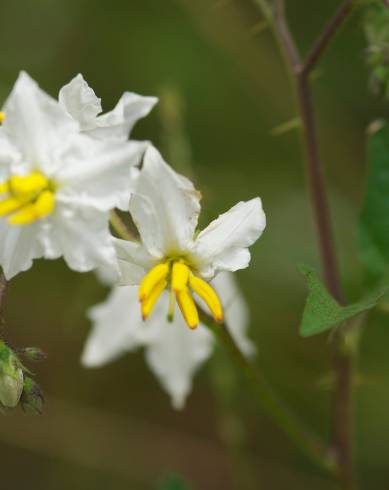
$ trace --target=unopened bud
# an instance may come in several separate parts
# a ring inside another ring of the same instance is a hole
[[[23,410],[35,414],[41,414],[43,410],[43,404],[44,400],[43,393],[41,389],[37,383],[33,379],[29,377],[25,377],[24,381],[23,390],[22,394],[20,399]]]
[[[20,364],[17,358],[11,349],[7,347],[4,343],[0,343],[0,402],[4,407],[13,408],[17,406],[21,396],[23,388],[23,372],[20,366]]]

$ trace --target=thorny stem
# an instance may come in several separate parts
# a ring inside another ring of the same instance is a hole
[[[322,269],[326,284],[330,292],[337,301],[342,302],[341,288],[331,227],[321,160],[319,154],[314,110],[309,83],[309,76],[337,31],[356,4],[356,0],[343,0],[340,6],[309,51],[306,59],[302,60],[286,20],[284,0],[274,0],[274,8],[272,16],[272,28],[281,47],[293,78],[296,92],[298,110],[301,118],[303,133],[303,142],[306,156],[308,184],[315,221]],[[352,437],[352,395],[353,361],[351,353],[344,348],[344,334],[340,331],[336,336],[334,342],[334,363],[336,374],[336,386],[334,396],[333,431],[333,439],[332,443],[337,465],[337,476],[343,488],[348,490],[357,488],[354,479]],[[268,20],[268,12],[262,9],[262,13]],[[389,6],[389,0],[385,2]]]
[[[258,371],[254,367],[246,358],[234,340],[225,324],[220,325],[214,322],[213,319],[201,311],[200,314],[202,322],[207,325],[222,342],[225,346],[255,392],[260,403],[267,413],[307,456],[322,468],[333,474],[335,469],[333,459],[325,446],[288,410],[278,398],[264,376]]]

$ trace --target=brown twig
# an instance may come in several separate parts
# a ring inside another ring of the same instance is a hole
[[[355,4],[355,0],[343,0],[339,8],[317,39],[304,61],[302,61],[287,23],[284,4],[284,0],[274,0],[274,8],[273,25],[294,79],[296,89],[298,110],[302,121],[303,140],[306,156],[308,182],[312,207],[314,214],[323,274],[328,289],[336,300],[342,303],[342,297],[334,243],[330,222],[330,218],[322,167],[319,154],[316,125],[309,81],[310,74],[332,39],[337,30],[347,17]],[[334,363],[337,377],[334,398],[333,431],[333,446],[338,468],[338,478],[344,489],[355,489],[353,465],[352,436],[352,358],[348,352],[343,349],[344,335],[340,332],[336,337],[334,343]]]

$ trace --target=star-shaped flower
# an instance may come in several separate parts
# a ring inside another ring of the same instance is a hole
[[[143,322],[137,305],[138,293],[136,286],[120,286],[113,289],[106,301],[90,309],[88,314],[92,322],[93,327],[85,345],[81,362],[87,367],[99,367],[125,354],[145,346],[146,362],[170,396],[174,408],[179,409],[183,408],[187,396],[191,390],[192,380],[195,373],[211,354],[214,344],[214,338],[210,331],[200,323],[195,333],[188,330],[182,317],[177,314],[171,323],[166,320],[166,312],[169,302],[169,292],[163,292],[153,314],[147,321]],[[248,312],[246,304],[235,282],[232,274],[220,273],[212,283],[223,299],[226,326],[241,350],[249,357],[256,349],[247,337]]]
[[[146,97],[130,92],[125,92],[113,110],[102,115],[98,115],[102,112],[101,100],[96,96],[94,91],[86,82],[81,74],[80,73],[59,91],[59,103],[73,119],[78,122],[80,131],[84,132],[91,136],[101,139],[107,139],[123,141],[127,140],[133,127],[138,120],[148,115],[158,100],[156,97]]]
[[[63,256],[72,269],[80,271],[90,270],[102,264],[113,265],[116,261],[108,226],[109,210],[123,205],[129,198],[129,168],[138,163],[148,144],[144,142],[98,140],[80,132],[79,123],[73,120],[58,102],[42,91],[26,73],[21,73],[2,111],[3,122],[0,132],[0,263],[7,278],[31,267],[33,259],[41,257],[52,259]]]
[[[221,322],[223,318],[222,306],[218,296],[208,282],[220,271],[234,271],[247,267],[250,260],[249,246],[257,240],[265,228],[265,215],[259,198],[237,204],[227,212],[221,215],[204,230],[197,234],[196,230],[200,208],[200,195],[194,188],[191,182],[171,169],[164,161],[156,149],[150,146],[146,152],[141,170],[132,168],[132,193],[129,205],[130,214],[138,229],[141,241],[138,243],[115,239],[115,243],[122,275],[122,284],[140,284],[139,295],[143,319],[147,319],[164,289],[168,288],[170,292],[169,318],[173,318],[175,302],[177,302],[188,326],[195,329],[199,321],[197,308],[190,292],[196,293],[205,303],[216,321]]]

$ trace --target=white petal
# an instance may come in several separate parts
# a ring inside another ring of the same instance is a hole
[[[99,210],[106,211],[116,207],[127,209],[130,193],[131,166],[138,164],[148,145],[146,142],[128,142],[98,141],[84,135],[79,135],[71,139],[68,146],[63,148],[62,154],[57,154],[57,159],[63,163],[57,171],[55,176],[60,185],[57,195],[58,200],[65,203],[73,203],[80,206],[87,205],[92,206]]]
[[[109,217],[108,213],[97,211],[93,208],[64,206],[57,204],[55,211],[44,223],[43,230],[39,238],[44,250],[45,258],[55,258],[59,256],[63,256],[69,267],[74,270],[82,272],[88,271],[102,266],[116,268],[118,263],[109,230],[108,221]]]
[[[116,252],[121,275],[120,280],[120,285],[138,285],[146,273],[154,264],[155,260],[140,243],[113,238],[113,242]]]
[[[157,336],[154,340],[150,342],[146,352],[146,359],[151,369],[159,380],[162,386],[171,396],[172,404],[175,409],[183,409],[185,401],[192,388],[192,380],[195,373],[211,354],[213,348],[214,340],[212,335],[204,326],[200,325],[197,329],[193,331],[188,328],[179,312],[176,312],[173,323],[161,320],[161,334]],[[168,299],[166,294],[166,304]]]
[[[212,264],[213,273],[219,270],[228,270],[232,271],[247,267],[250,257],[247,247],[253,244],[261,235],[266,225],[266,220],[260,198],[256,198],[246,202],[240,202],[227,212],[221,215],[215,220],[204,230],[198,235],[195,246],[194,255],[199,262],[199,268],[204,267],[207,271],[207,275],[210,271],[209,266]]]
[[[95,271],[95,273],[100,283],[105,286],[112,286],[119,283],[120,277],[120,272],[118,268],[118,267],[99,266]]]
[[[256,351],[255,346],[247,335],[249,320],[249,312],[247,304],[232,273],[228,272],[221,272],[213,279],[212,284],[215,288],[222,302],[225,318],[225,323],[236,343],[243,353],[248,357],[253,355]]]
[[[59,95],[59,103],[68,113],[72,117],[79,122],[79,126],[81,130],[86,130],[96,128],[96,116],[102,111],[101,100],[96,96],[94,91],[89,86],[80,73],[68,83],[68,84],[61,88]]]
[[[93,324],[93,329],[86,343],[82,357],[82,363],[89,367],[97,367],[115,359],[127,352],[146,345],[146,360],[163,387],[171,397],[174,408],[178,409],[184,406],[185,400],[191,389],[194,374],[210,355],[214,344],[213,336],[206,328],[201,325],[194,331],[190,331],[177,310],[173,323],[168,322],[166,318],[169,300],[169,294],[165,291],[162,295],[149,319],[145,322],[141,321],[137,287],[132,286],[114,288],[106,301],[92,308],[89,312],[89,316]]]
[[[248,267],[251,257],[249,250],[246,248],[233,248],[221,253],[217,256],[216,264],[217,270],[224,271],[234,271]],[[211,267],[209,267],[207,272],[211,272],[211,276],[207,276],[207,273],[201,270],[201,274],[205,274],[205,277],[213,277],[215,269],[215,262],[213,262]]]
[[[152,97],[146,97],[133,93],[125,92],[113,110],[105,114],[98,117],[95,122],[95,129],[91,130],[89,134],[99,139],[127,140],[132,129],[136,122],[141,118],[147,116],[159,99]]]
[[[0,130],[0,182],[6,180],[9,176],[12,167],[16,165],[20,165],[22,161],[22,156],[19,151],[15,147],[7,135],[1,127]]]
[[[164,162],[161,156],[155,148],[150,146],[146,152],[143,165],[134,185],[129,208],[133,219],[140,233],[142,241],[152,255],[164,255],[172,252],[189,250],[192,245],[193,235],[197,224],[200,207],[200,195],[194,188],[191,182],[175,172]]]
[[[40,89],[36,83],[27,74],[22,72],[4,106],[5,118],[3,129],[15,146],[22,151],[25,160],[31,163],[37,163],[41,166],[50,166],[50,153],[61,144],[69,131],[75,131],[77,126],[55,100]]]
[[[3,269],[5,275],[8,280],[17,274],[30,268],[34,259],[42,257],[44,252],[38,240],[40,229],[38,222],[28,226],[18,226],[8,225],[4,219],[0,219],[0,264]]]
[[[82,364],[88,367],[98,367],[118,358],[126,352],[134,350],[143,344],[145,339],[145,322],[141,321],[140,310],[137,294],[137,287],[131,286],[126,287],[117,287],[113,289],[107,299],[102,303],[95,306],[88,311],[88,316],[92,322],[92,330],[85,345],[82,356]]]
[[[91,308],[88,312],[88,316],[92,322],[92,330],[87,340],[82,356],[82,363],[89,367],[97,367],[105,364],[136,348],[153,343],[163,332],[161,327],[165,327],[168,304],[168,293],[163,293],[154,310],[152,315],[144,322],[141,317],[140,308],[138,297],[138,288],[134,286],[116,286],[111,292],[105,301]]]

